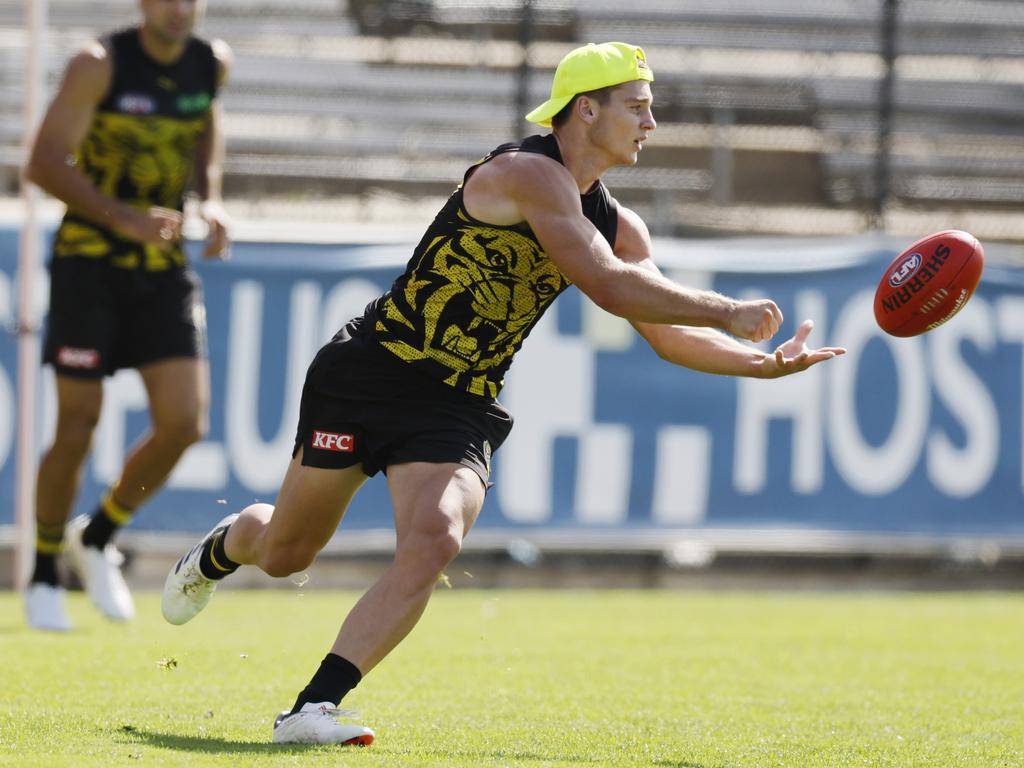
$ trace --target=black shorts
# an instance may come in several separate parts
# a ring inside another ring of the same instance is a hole
[[[360,464],[369,477],[393,464],[408,462],[460,463],[474,470],[487,487],[492,453],[498,449],[510,432],[513,421],[509,412],[496,401],[465,393],[428,378],[377,345],[375,341],[360,330],[361,319],[349,324],[319,351],[308,370],[302,396],[294,453],[303,448],[302,465],[338,469]]]
[[[150,272],[113,267],[104,260],[81,257],[56,257],[50,264],[50,302],[43,362],[51,364],[59,374],[80,378],[101,378],[123,368],[137,368],[151,362],[177,357],[206,358],[206,324],[201,285],[198,276],[189,269],[174,269],[162,272]]]

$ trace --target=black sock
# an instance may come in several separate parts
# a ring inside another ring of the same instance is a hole
[[[133,514],[133,510],[123,506],[113,498],[113,488],[104,495],[104,496],[82,534],[82,541],[85,546],[90,546],[102,550],[111,539],[118,529],[129,522]]]
[[[36,544],[35,563],[31,583],[41,583],[55,586],[59,585],[56,567],[56,559],[63,546],[63,524],[53,526],[36,523]]]
[[[219,580],[238,569],[239,564],[231,560],[226,554],[224,543],[229,526],[225,526],[216,531],[213,535],[209,537],[203,548],[200,558],[199,567],[203,575],[212,580]]]
[[[34,584],[38,583],[47,584],[55,587],[59,585],[56,567],[56,556],[37,552],[36,554],[34,570],[30,582]]]
[[[328,653],[308,685],[299,695],[291,711],[294,715],[307,703],[333,702],[336,707],[345,695],[359,684],[362,675],[357,667],[346,659],[333,653]]]

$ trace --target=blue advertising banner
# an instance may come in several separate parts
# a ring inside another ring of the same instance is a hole
[[[766,527],[893,533],[1020,535],[1024,530],[1024,411],[1022,407],[1024,273],[989,264],[977,294],[952,322],[919,338],[895,339],[878,330],[871,311],[874,286],[900,245],[883,238],[847,240],[657,242],[658,263],[679,282],[742,297],[771,296],[787,318],[776,343],[789,336],[803,318],[815,319],[812,345],[846,345],[850,354],[797,376],[771,381],[710,376],[672,366],[658,358],[628,324],[597,309],[572,288],[533,331],[510,373],[501,399],[517,419],[512,435],[494,458],[493,487],[477,526],[525,531],[546,528],[593,531]],[[232,262],[196,265],[205,285],[213,389],[210,434],[189,450],[167,485],[137,516],[134,530],[204,531],[221,516],[256,500],[272,502],[290,457],[303,376],[318,347],[392,281],[413,246],[236,243]],[[108,380],[103,411],[76,510],[89,509],[118,472],[130,444],[146,429],[145,393],[134,371],[125,371]],[[0,336],[0,495],[0,525],[13,522],[16,340],[12,334]],[[386,485],[380,476],[363,487],[344,522],[344,528],[387,528],[392,523]],[[13,323],[17,232],[0,229],[0,322]],[[41,448],[51,439],[54,419],[53,380],[46,370],[36,429]]]

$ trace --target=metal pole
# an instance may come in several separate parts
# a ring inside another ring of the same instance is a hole
[[[713,123],[711,160],[713,184],[712,189],[712,199],[716,206],[728,206],[733,202],[734,158],[729,132],[735,124],[735,110],[727,106],[716,106],[713,111]]]
[[[17,419],[15,463],[15,508],[16,538],[14,558],[14,585],[19,589],[24,587],[28,579],[35,535],[36,423],[36,397],[40,359],[39,327],[40,319],[35,300],[35,284],[40,262],[41,236],[39,214],[39,189],[22,178],[20,187],[24,210],[24,217],[19,244],[17,284]],[[42,103],[46,85],[45,37],[48,0],[25,0],[27,37],[27,73],[25,91],[23,158],[27,161],[34,134],[42,112]]]
[[[872,228],[878,230],[884,229],[884,215],[890,194],[891,178],[891,139],[894,81],[895,75],[894,68],[897,55],[896,44],[899,0],[885,0],[881,22],[881,53],[883,61],[884,73],[879,85],[878,102],[878,120],[875,165],[875,184],[872,215]]]
[[[519,41],[522,53],[522,57],[518,71],[516,99],[515,103],[511,139],[519,139],[523,133],[525,123],[524,116],[529,110],[529,94],[530,74],[529,49],[534,37],[534,17],[532,0],[521,0],[521,6],[519,30]]]

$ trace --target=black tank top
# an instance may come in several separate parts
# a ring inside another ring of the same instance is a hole
[[[502,153],[520,151],[542,154],[563,163],[554,135],[536,135],[517,143],[502,144],[471,168],[423,236],[403,274],[397,278],[390,290],[367,308],[365,326],[379,345],[432,378],[474,395],[496,398],[515,353],[550,304],[571,284],[542,249],[534,233],[525,222],[505,227],[478,221],[467,213],[463,199],[464,184],[473,170]],[[614,248],[618,220],[617,203],[600,180],[580,199],[585,216]]]
[[[112,60],[112,77],[109,91],[97,108],[90,128],[76,155],[77,166],[103,193],[139,208],[158,206],[182,210],[196,145],[209,125],[211,104],[217,93],[218,62],[209,43],[191,36],[181,57],[169,66],[155,61],[143,50],[137,27],[110,34],[103,42]],[[119,267],[157,271],[184,266],[186,258],[179,247],[167,252],[122,238],[69,210],[60,226],[54,244],[54,257],[72,256],[102,258]]]

